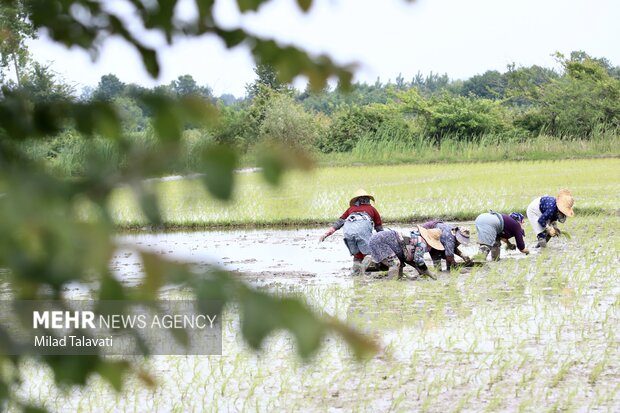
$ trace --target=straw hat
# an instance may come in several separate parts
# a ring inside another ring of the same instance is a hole
[[[437,229],[427,229],[421,226],[417,226],[418,230],[428,245],[432,248],[436,250],[445,250],[444,246],[440,243],[441,230]]]
[[[355,194],[353,198],[351,198],[350,202],[350,206],[352,206],[354,205],[356,200],[360,197],[367,197],[374,201],[374,197],[366,192],[366,191],[362,189],[358,189]]]
[[[468,227],[464,226],[460,226],[455,229],[457,230],[456,231],[455,236],[459,243],[463,245],[468,245],[470,241],[470,230]]]
[[[556,201],[557,207],[562,213],[568,217],[572,217],[575,215],[573,209],[574,204],[574,200],[570,192],[566,189],[561,189],[558,194]]]

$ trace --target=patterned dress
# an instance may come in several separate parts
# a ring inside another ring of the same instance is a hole
[[[371,238],[369,243],[372,257],[375,262],[381,262],[388,258],[396,256],[402,262],[406,262],[405,255],[403,250],[404,240],[397,231],[391,230],[387,230],[374,234]],[[412,261],[407,261],[418,266],[424,264],[424,253],[429,250],[428,246],[418,231],[411,231],[409,241],[406,245],[412,252]]]

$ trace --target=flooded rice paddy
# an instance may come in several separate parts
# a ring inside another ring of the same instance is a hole
[[[310,363],[302,363],[295,354],[294,344],[285,332],[271,336],[260,353],[249,350],[240,337],[238,314],[230,307],[224,317],[223,356],[159,356],[138,362],[158,380],[154,391],[132,379],[118,395],[102,381],[93,379],[88,388],[59,392],[51,387],[51,373],[32,360],[25,367],[32,372],[22,389],[23,398],[42,401],[50,411],[329,411],[405,411],[454,412],[505,411],[578,411],[607,412],[620,411],[620,217],[571,218],[564,227],[573,237],[553,239],[546,250],[533,250],[530,256],[502,249],[502,260],[458,273],[442,272],[437,280],[384,281],[371,276],[354,278],[348,274],[351,262],[339,232],[319,245],[318,238],[324,229],[261,230],[147,234],[139,233],[118,236],[120,246],[111,264],[115,275],[125,283],[137,284],[143,275],[136,248],[158,253],[169,259],[191,262],[197,271],[216,262],[256,287],[301,297],[313,308],[344,320],[377,339],[383,350],[368,362],[356,363],[343,341],[330,336]],[[88,287],[81,286],[69,293],[77,296],[88,295]],[[182,291],[182,286],[170,286],[167,292]],[[465,251],[472,256],[477,247],[469,246]],[[413,276],[413,268],[404,272]]]

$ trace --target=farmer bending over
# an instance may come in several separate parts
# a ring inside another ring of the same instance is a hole
[[[490,211],[491,212],[481,214],[476,218],[475,223],[479,245],[479,253],[485,261],[490,251],[492,260],[496,261],[500,259],[500,253],[501,241],[504,241],[509,249],[515,249],[514,245],[510,243],[509,239],[514,237],[516,242],[516,246],[523,254],[529,254],[524,242],[524,231],[522,227],[525,218],[522,214],[514,212],[508,215]]]
[[[429,229],[439,229],[441,232],[440,241],[444,249],[431,248],[429,252],[434,265],[437,270],[441,270],[441,260],[445,259],[448,272],[456,263],[454,256],[457,255],[462,258],[467,265],[472,260],[467,256],[463,254],[459,247],[461,245],[468,245],[470,238],[470,231],[467,227],[461,226],[454,226],[447,224],[440,220],[433,220],[422,224],[422,227]]]
[[[372,235],[373,226],[378,233],[383,230],[381,218],[377,210],[370,204],[371,200],[374,201],[374,197],[362,189],[359,189],[350,201],[350,206],[342,215],[319,239],[320,243],[343,226],[344,241],[350,253],[353,257],[352,275],[358,275],[362,267],[361,265],[366,256],[370,254],[369,242]],[[370,264],[371,260],[369,255],[364,263],[366,267]]]
[[[438,240],[440,235],[438,230],[428,230],[420,228],[416,228],[410,232],[409,236],[404,236],[400,232],[393,230],[388,230],[374,234],[371,238],[369,243],[373,261],[376,263],[380,263],[388,267],[388,271],[386,279],[402,278],[404,265],[408,264],[414,267],[419,274],[423,275],[436,279],[435,275],[429,271],[424,259],[424,253],[430,250],[430,245],[434,245],[442,248]],[[436,237],[436,241],[428,235],[435,231],[437,232]],[[362,272],[365,271],[367,261],[365,257],[362,267]]]
[[[558,236],[562,233],[557,226],[557,222],[565,223],[566,217],[573,217],[574,213],[573,208],[574,204],[574,200],[570,192],[565,189],[559,190],[558,197],[546,196],[538,197],[531,202],[527,209],[527,217],[537,237],[538,242],[536,247],[544,248],[552,237]]]

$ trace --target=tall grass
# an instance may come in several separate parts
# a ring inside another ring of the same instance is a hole
[[[411,163],[499,161],[514,160],[551,160],[577,158],[615,157],[620,156],[620,135],[614,131],[600,131],[587,140],[569,137],[561,138],[545,135],[527,139],[511,139],[501,135],[485,135],[472,140],[464,140],[457,137],[446,137],[437,142],[420,135],[407,139],[391,136],[385,131],[374,136],[363,136],[350,153],[317,154],[318,163],[324,165],[348,165],[357,163],[372,164],[388,164]]]

